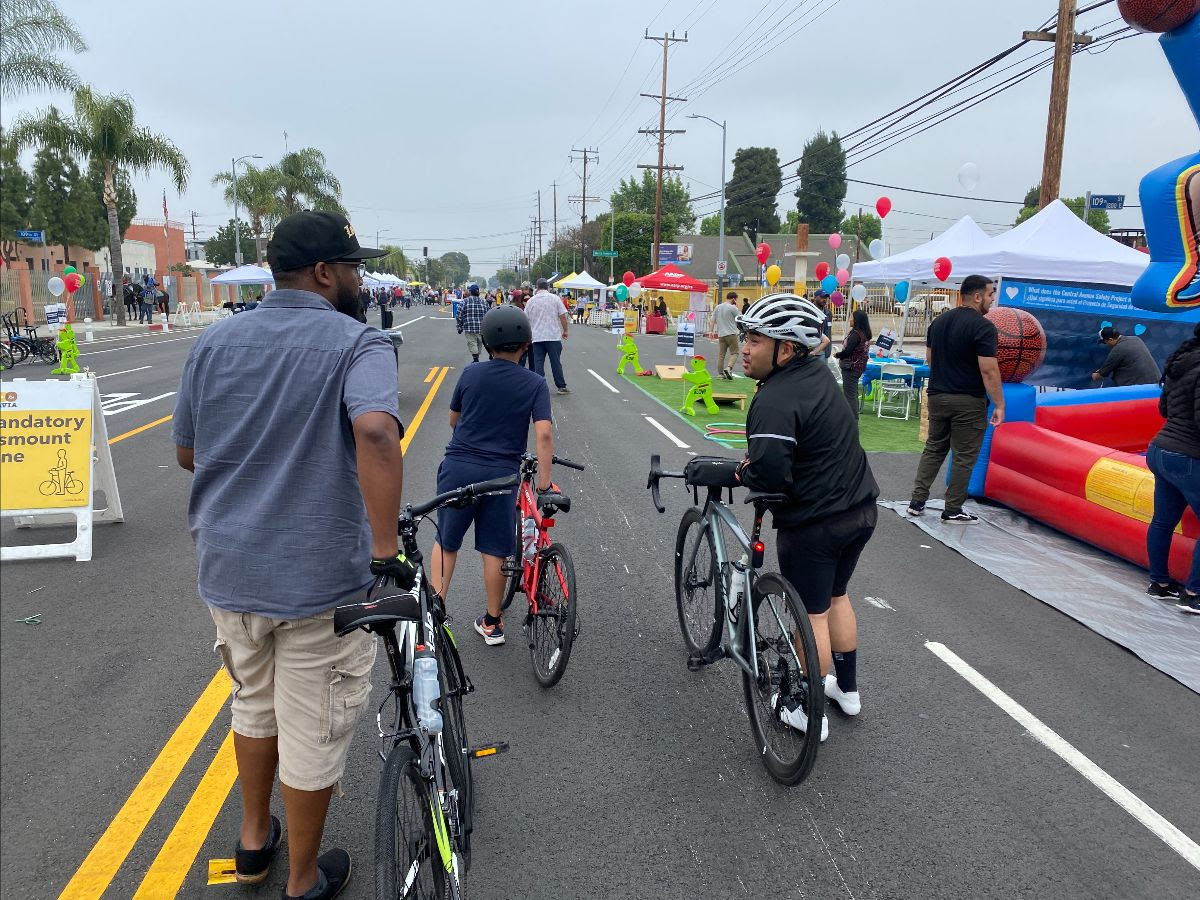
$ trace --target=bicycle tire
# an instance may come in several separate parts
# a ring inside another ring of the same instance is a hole
[[[5,371],[13,368],[15,364],[13,354],[7,345],[0,345],[0,371]]]
[[[441,649],[443,642],[439,642],[439,674],[441,678],[443,725],[443,745],[448,777],[458,791],[459,801],[459,841],[465,868],[470,869],[470,836],[473,818],[473,776],[471,766],[470,748],[462,705],[462,685],[459,679],[459,669],[450,655],[455,652],[452,648]],[[448,625],[442,624],[445,640],[453,645],[454,639]]]
[[[40,339],[34,343],[32,350],[34,355],[39,361],[47,363],[57,363],[60,358],[60,353],[56,343],[48,339]]]
[[[516,519],[513,558],[515,562],[516,572],[507,576],[502,602],[502,611],[507,610],[516,594],[521,588],[523,576],[523,542],[522,519],[520,507],[518,505]]]
[[[719,644],[722,619],[724,584],[717,569],[716,550],[711,531],[707,528],[707,521],[699,508],[693,507],[685,511],[678,527],[675,552],[675,590],[679,622],[685,643],[692,654],[702,655],[711,651]],[[712,600],[705,600],[706,591],[697,599],[696,567],[699,550],[694,542],[704,540],[708,555],[708,577],[707,586],[712,588]],[[696,538],[689,540],[690,533],[696,533]]]
[[[380,900],[394,900],[399,897],[429,900],[446,897],[447,881],[438,850],[431,809],[431,796],[427,782],[421,776],[417,754],[405,743],[398,743],[391,749],[382,771],[377,809],[375,841],[375,874],[376,896]]]
[[[804,780],[812,770],[818,750],[824,707],[823,682],[815,639],[807,614],[794,587],[777,573],[765,573],[755,579],[748,616],[753,614],[759,675],[758,680],[743,669],[744,697],[757,752],[767,770],[775,780],[784,785],[794,785]],[[800,732],[781,720],[779,712],[784,702],[798,702],[808,717],[808,731]],[[769,596],[777,598],[777,610],[781,619],[790,619],[782,630],[765,599]],[[791,648],[799,658],[802,673],[795,673]]]
[[[572,557],[561,543],[553,543],[543,553],[542,564],[536,589],[539,608],[538,614],[529,616],[530,655],[535,678],[543,688],[553,687],[561,678],[569,661],[575,637],[578,633],[576,580]]]
[[[29,347],[24,341],[18,340],[14,340],[9,342],[9,348],[12,354],[15,365],[23,362],[29,357]]]

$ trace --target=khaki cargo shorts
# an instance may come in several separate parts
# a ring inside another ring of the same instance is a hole
[[[332,611],[302,620],[275,620],[251,613],[235,613],[209,607],[218,632],[214,651],[219,653],[232,679],[232,728],[236,734],[253,738],[278,737],[279,777],[282,783],[297,790],[316,791],[335,785],[341,778],[356,723],[365,709],[371,689],[370,674],[377,653],[374,638],[360,629],[344,637],[335,636]]]

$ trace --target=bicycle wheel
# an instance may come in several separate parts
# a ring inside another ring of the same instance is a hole
[[[553,687],[561,678],[569,660],[575,638],[578,632],[576,583],[573,561],[563,544],[553,543],[544,552],[537,588],[538,613],[529,619],[530,652],[535,677],[542,687]]]
[[[0,345],[0,371],[5,371],[13,368],[15,363],[12,353],[7,345]]]
[[[753,616],[758,679],[743,670],[745,702],[758,753],[771,776],[784,785],[794,785],[806,778],[815,763],[824,711],[824,696],[818,653],[810,622],[794,588],[780,574],[768,573],[757,577],[753,589],[749,614]],[[788,709],[802,708],[808,720],[807,732],[802,732],[785,723],[779,715],[786,704]]]
[[[55,342],[48,339],[42,339],[35,343],[33,349],[33,353],[38,360],[48,363],[57,363],[60,358],[60,352]]]
[[[65,488],[68,495],[77,495],[82,493],[84,486],[82,481],[72,476],[67,479],[65,483]]]
[[[711,531],[700,509],[693,507],[685,511],[678,528],[675,553],[675,585],[679,621],[685,643],[692,654],[701,655],[714,649],[719,642],[724,587],[717,564],[716,550]]]
[[[470,835],[473,811],[473,788],[470,751],[462,705],[462,688],[455,659],[454,639],[448,625],[443,624],[444,641],[439,644],[439,673],[441,680],[443,723],[443,748],[448,778],[457,792],[460,844],[466,868],[470,866]],[[441,646],[448,641],[451,646]]]
[[[391,749],[382,773],[378,800],[375,842],[375,873],[376,897],[380,900],[442,898],[446,893],[446,881],[435,834],[429,787],[421,776],[417,757],[407,744],[397,744]]]
[[[523,574],[523,544],[522,521],[519,506],[516,519],[512,565],[513,571],[506,576],[506,581],[502,603],[502,611],[508,609],[516,593],[521,589]]]
[[[59,493],[58,484],[53,480],[48,480],[40,483],[39,488],[40,493],[45,496],[51,496]]]
[[[14,364],[19,364],[25,361],[29,355],[29,347],[25,342],[18,340],[14,340],[9,343],[9,349],[12,355]]]

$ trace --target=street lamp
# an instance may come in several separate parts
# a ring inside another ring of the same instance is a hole
[[[233,183],[234,208],[235,246],[235,264],[240,267],[243,263],[243,255],[241,251],[240,238],[240,230],[238,222],[238,187],[236,171],[236,166],[238,163],[248,159],[261,159],[261,155],[246,155],[233,160],[231,167]]]
[[[707,116],[696,114],[689,114],[686,118],[699,119],[705,119],[722,129],[721,192],[719,227],[719,260],[724,263],[726,259],[725,242],[725,218],[726,196],[725,191],[726,179],[725,175],[726,157],[726,121],[719,122]],[[724,277],[717,272],[718,284],[718,294],[723,287]]]

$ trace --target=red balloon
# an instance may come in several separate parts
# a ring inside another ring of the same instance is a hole
[[[892,209],[892,204],[889,198],[885,196],[883,196],[877,199],[876,208],[877,212],[880,218],[885,218]]]
[[[636,279],[634,272],[630,271],[626,271],[623,276],[622,280],[626,287],[631,286]]]
[[[816,264],[814,272],[816,279],[819,281],[828,275],[830,271],[830,266],[828,262],[821,261]]]
[[[765,264],[771,256],[771,250],[770,245],[764,242],[758,245],[756,249],[756,258],[760,264]]]
[[[82,281],[78,273],[71,273],[66,275],[63,280],[68,292],[73,293],[77,291],[82,286]]]
[[[941,281],[946,281],[950,276],[952,269],[952,264],[950,259],[946,257],[940,257],[934,262],[933,271],[935,276]]]

